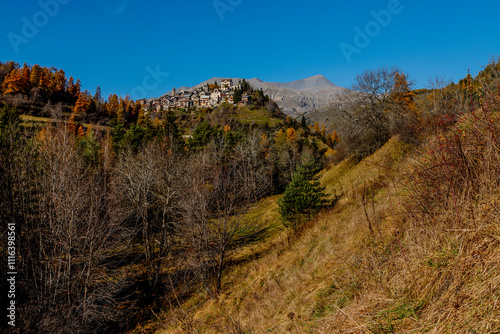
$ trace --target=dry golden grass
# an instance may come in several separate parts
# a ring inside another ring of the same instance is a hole
[[[26,115],[21,115],[22,125],[25,126],[29,127],[34,126],[42,127],[46,125],[46,123],[59,123],[64,121],[61,119],[56,119],[45,117],[41,117]],[[82,124],[85,128],[89,129],[93,129],[101,131],[109,131],[110,128],[106,126],[94,124],[84,123]]]
[[[462,211],[461,225],[457,227],[455,211],[425,215],[413,212],[408,200],[411,190],[404,186],[404,172],[419,168],[420,161],[410,147],[393,138],[379,151],[357,164],[350,159],[321,173],[321,180],[330,192],[344,193],[343,197],[333,209],[323,211],[297,234],[289,238],[286,231],[278,227],[275,198],[268,199],[266,208],[253,214],[263,214],[275,228],[264,242],[246,249],[236,256],[250,259],[252,254],[260,254],[253,259],[232,266],[225,277],[222,292],[217,298],[210,298],[202,291],[180,306],[169,310],[149,327],[157,329],[157,333],[411,333],[500,333],[500,195],[498,186],[491,187],[489,195],[483,194],[480,201],[459,203],[468,209]]]

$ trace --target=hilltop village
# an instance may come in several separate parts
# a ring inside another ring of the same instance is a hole
[[[169,109],[199,107],[216,107],[223,103],[235,104],[240,106],[251,104],[251,96],[243,93],[248,93],[250,89],[249,84],[244,80],[235,85],[231,79],[222,79],[219,86],[216,81],[214,84],[208,84],[187,90],[182,90],[176,91],[174,86],[172,92],[150,102],[150,106],[157,111],[162,109],[167,110]]]

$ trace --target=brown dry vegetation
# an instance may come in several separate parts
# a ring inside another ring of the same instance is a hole
[[[392,70],[368,71],[357,77],[361,93],[350,94],[345,102],[344,126],[339,140],[328,140],[335,148],[322,147],[307,129],[297,130],[298,124],[288,119],[281,129],[253,126],[240,133],[232,132],[233,123],[220,127],[203,121],[187,144],[181,140],[174,114],[155,128],[141,115],[127,132],[122,124],[115,127],[109,136],[87,132],[71,120],[48,122],[41,132],[25,118],[23,128],[17,110],[6,106],[0,113],[0,217],[18,226],[19,262],[19,333],[90,333],[131,332],[187,333],[500,333],[499,289],[500,131],[500,62],[489,67],[489,72],[425,94],[417,104],[404,75]],[[284,189],[303,158],[329,156],[328,160],[339,162],[318,174],[334,203],[294,230],[284,228],[278,212],[279,194]],[[219,109],[212,119],[224,120],[227,115]],[[317,137],[326,135],[323,130],[315,130]]]
[[[499,134],[498,113],[477,112],[463,116],[451,131],[419,148],[402,143],[396,136],[378,151],[357,164],[350,158],[322,173],[322,182],[331,193],[342,193],[343,197],[334,208],[326,209],[287,242],[286,231],[276,232],[263,243],[246,252],[258,254],[254,259],[231,267],[219,298],[209,298],[201,292],[136,332],[156,329],[158,333],[420,333],[500,333],[500,235],[499,214],[500,209],[499,182],[500,150],[495,138]]]
[[[321,173],[321,181],[333,195],[343,194],[334,208],[326,209],[289,239],[286,231],[277,231],[257,248],[250,250],[260,256],[233,267],[218,298],[208,298],[201,293],[180,304],[173,312],[167,312],[148,328],[161,333],[500,333],[500,218],[500,87],[498,83],[498,65],[492,64],[474,82],[469,78],[445,89],[435,90],[423,102],[422,112],[418,115],[426,136],[415,141],[407,140],[413,130],[393,138],[377,151],[358,163],[354,156]]]

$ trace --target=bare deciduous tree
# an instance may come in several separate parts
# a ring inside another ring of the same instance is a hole
[[[358,158],[362,158],[370,154],[385,143],[390,138],[392,130],[391,125],[391,120],[399,112],[393,102],[393,96],[397,89],[396,80],[398,74],[403,74],[400,69],[395,67],[391,68],[380,68],[372,70],[368,70],[357,76],[351,90],[346,90],[336,104],[338,118],[335,122],[341,141],[341,145],[351,154],[355,154]]]
[[[156,286],[161,270],[162,261],[167,255],[171,247],[171,239],[175,230],[175,226],[180,209],[178,205],[180,194],[178,186],[182,171],[176,157],[168,150],[163,148],[156,143],[152,143],[136,154],[131,151],[125,152],[120,159],[114,171],[113,188],[114,196],[118,199],[119,205],[123,211],[125,219],[132,223],[132,227],[140,227],[141,233],[140,243],[145,258],[147,279],[152,287]]]
[[[34,166],[21,172],[28,178],[28,186],[24,188],[19,203],[21,212],[17,222],[20,229],[19,244],[22,252],[21,271],[24,275],[20,280],[22,291],[29,292],[21,307],[22,326],[30,331],[47,332],[62,332],[81,333],[95,330],[122,315],[114,297],[123,284],[122,279],[111,279],[110,267],[112,257],[118,256],[127,239],[127,233],[120,221],[115,219],[109,212],[110,202],[108,191],[107,170],[101,169],[89,170],[78,155],[74,139],[64,127],[54,129],[48,126],[39,136],[38,140],[26,146],[35,145],[36,149],[29,152],[24,158]]]
[[[248,150],[244,150],[242,146],[235,149],[229,147],[227,142],[219,141],[197,156],[192,162],[193,169],[189,174],[187,193],[184,199],[184,233],[189,249],[188,257],[192,266],[196,268],[207,289],[211,289],[213,281],[215,293],[220,291],[227,258],[238,246],[248,243],[250,238],[260,231],[257,221],[246,216],[249,208],[263,195],[270,189],[270,173],[263,164],[258,162],[256,142],[248,146]]]

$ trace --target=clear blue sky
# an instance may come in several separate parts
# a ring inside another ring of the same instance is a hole
[[[439,76],[456,81],[465,76],[469,66],[474,75],[493,57],[500,55],[500,30],[498,25],[499,1],[454,1],[400,0],[399,7],[392,1],[367,1],[227,0],[154,1],[122,0],[54,0],[3,2],[0,17],[0,61],[13,60],[17,62],[62,68],[70,76],[81,79],[83,86],[93,92],[99,84],[105,98],[111,93],[141,97],[159,96],[175,87],[195,85],[214,76],[231,77],[259,78],[265,81],[285,82],[321,74],[340,86],[350,86],[354,76],[369,68],[397,65],[414,79],[418,88],[425,87],[429,78]],[[367,25],[371,28],[369,45],[364,41],[355,42],[355,26],[365,31]],[[372,11],[378,12],[392,8],[391,18],[384,17],[384,26],[375,22]],[[349,64],[340,46],[342,42],[357,48]],[[147,72],[158,69],[162,72],[154,78]],[[53,5],[57,1],[59,9]]]

